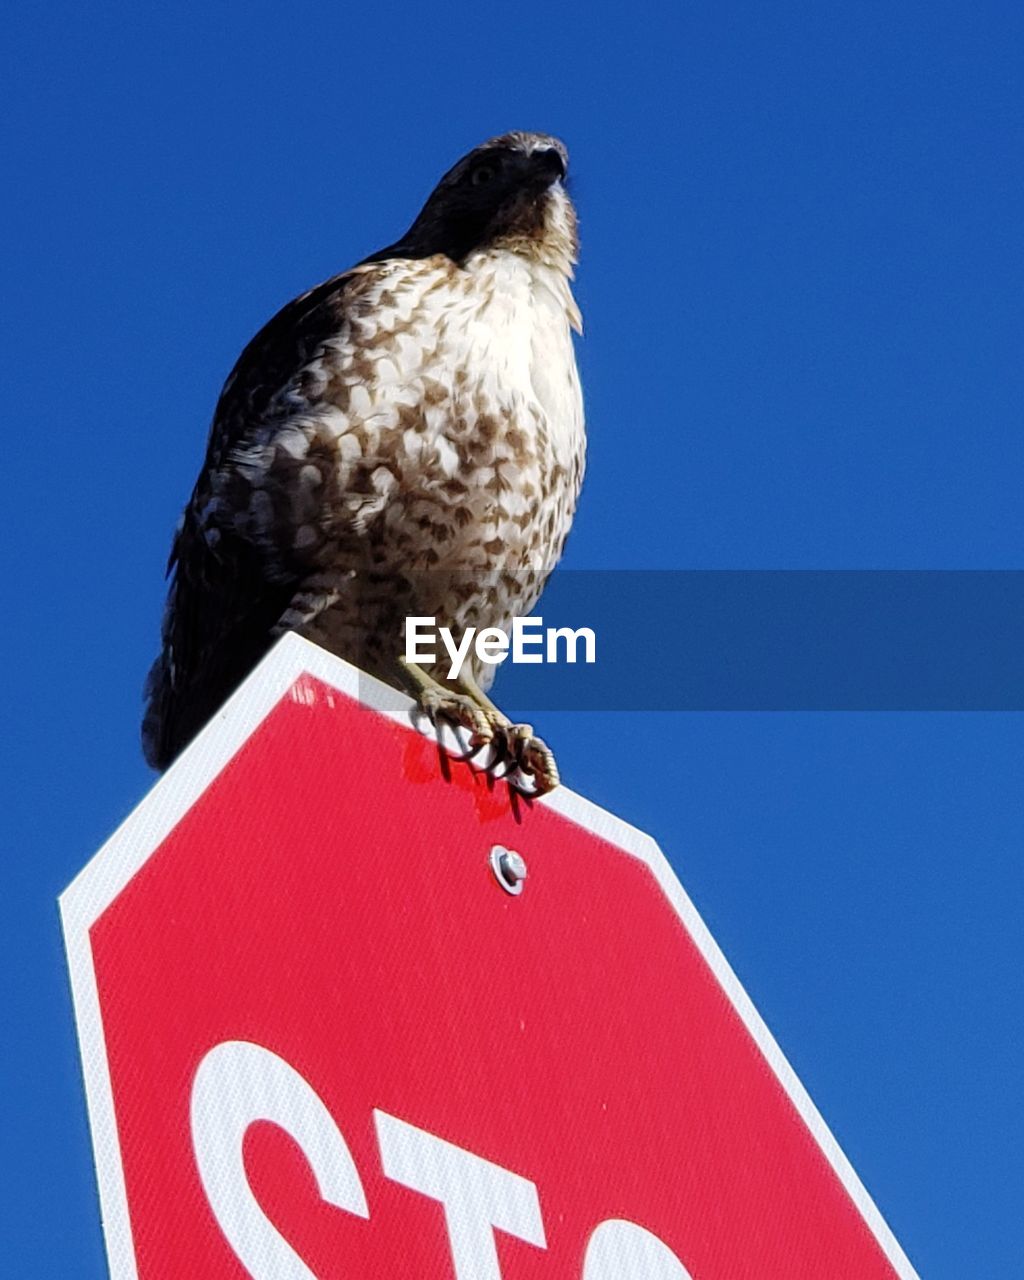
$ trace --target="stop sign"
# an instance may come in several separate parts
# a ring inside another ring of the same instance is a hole
[[[653,842],[566,789],[533,804],[461,762],[440,769],[438,747],[411,726],[408,701],[305,642],[288,635],[64,894],[62,905],[111,1273],[121,1278],[501,1280],[862,1280],[915,1274]]]

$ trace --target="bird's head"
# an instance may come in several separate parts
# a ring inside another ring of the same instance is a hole
[[[395,248],[417,258],[442,253],[462,264],[474,251],[504,248],[544,262],[569,274],[577,252],[576,214],[563,183],[568,167],[568,152],[559,139],[537,133],[513,132],[488,140],[458,161],[441,179],[408,232]]]

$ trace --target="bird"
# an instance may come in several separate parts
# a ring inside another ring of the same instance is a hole
[[[465,730],[471,746],[527,791],[548,792],[560,782],[554,755],[530,725],[511,722],[487,696],[496,668],[471,653],[457,680],[441,665],[406,660],[402,629],[407,616],[432,617],[458,637],[470,627],[508,629],[512,617],[529,615],[563,551],[583,483],[586,449],[583,401],[573,341],[583,325],[572,287],[578,255],[577,214],[567,189],[568,151],[558,137],[516,130],[483,142],[447,170],[402,238],[288,302],[248,343],[227,379],[216,405],[202,466],[173,538],[159,654],[145,682],[142,739],[147,762],[162,771],[175,759],[282,634],[293,631],[413,697],[432,724]]]

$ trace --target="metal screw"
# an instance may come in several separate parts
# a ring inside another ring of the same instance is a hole
[[[490,852],[490,863],[496,879],[503,889],[510,894],[516,896],[522,893],[524,881],[527,875],[526,863],[519,853],[500,845],[495,845]]]

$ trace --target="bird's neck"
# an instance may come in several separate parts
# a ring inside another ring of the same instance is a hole
[[[471,253],[463,265],[470,270],[482,270],[489,275],[489,268],[511,255],[525,266],[531,280],[531,291],[553,295],[564,309],[569,325],[578,333],[582,332],[581,315],[571,289],[578,249],[576,210],[560,186],[550,194],[542,225],[530,234],[512,232],[496,237],[485,246]]]
[[[556,184],[546,195],[538,225],[530,226],[528,232],[515,227],[493,239],[492,247],[515,251],[530,259],[560,272],[571,280],[578,253],[577,218],[573,204],[560,184]]]

